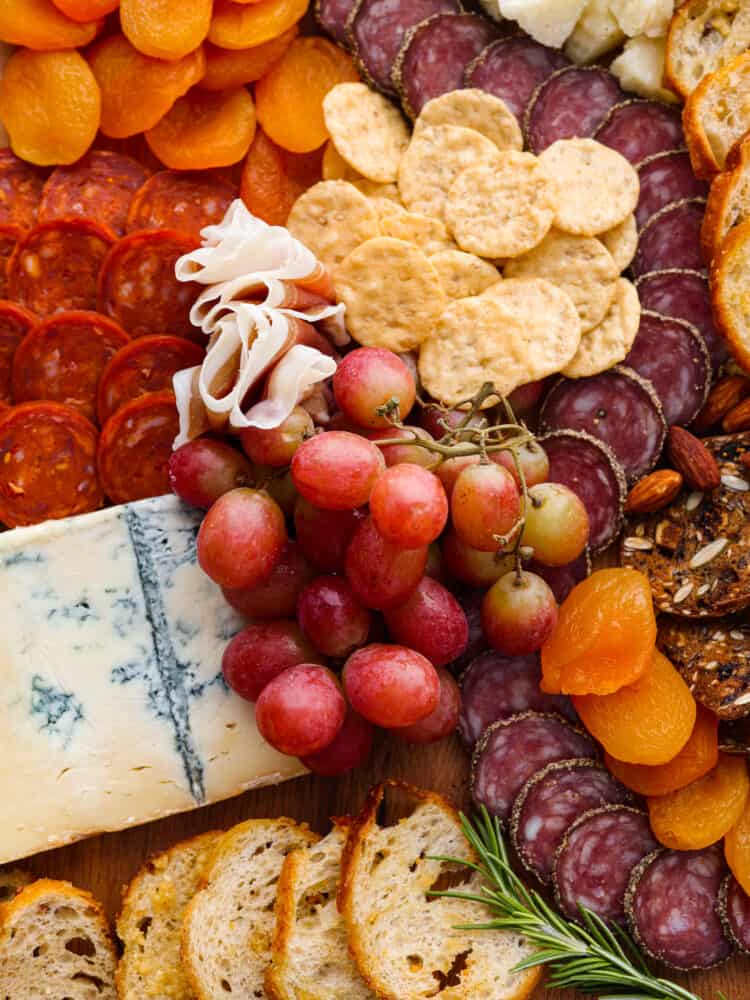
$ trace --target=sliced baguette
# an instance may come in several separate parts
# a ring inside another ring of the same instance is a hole
[[[731,229],[712,261],[710,276],[711,295],[716,326],[726,341],[732,354],[745,371],[750,371],[750,219]]]
[[[692,166],[697,178],[711,179],[724,168],[731,150],[743,138],[750,128],[750,52],[744,52],[723,67],[706,76],[688,98],[683,111],[683,123]]]
[[[11,869],[0,870],[0,919],[2,919],[3,908],[13,900],[18,892],[33,881],[33,877],[27,872],[21,869],[13,868]]]
[[[678,9],[672,19],[668,33],[665,66],[665,80],[683,99],[687,99],[704,77],[725,65],[750,46],[750,0],[686,0]]]
[[[202,878],[202,886],[188,907],[184,919],[182,937],[183,964],[196,1000],[225,1000],[229,995],[246,1000],[266,997],[264,981],[269,962],[275,925],[274,908],[278,882],[285,857],[292,851],[315,843],[320,838],[305,826],[284,818],[276,820],[250,820],[233,828],[221,837],[208,857]]]
[[[715,177],[711,185],[701,232],[701,243],[704,258],[708,264],[719,251],[721,246],[730,230],[750,217],[750,140],[745,139],[733,151],[728,158],[727,169]]]
[[[184,841],[147,861],[124,891],[122,908],[117,920],[117,932],[124,949],[117,971],[117,987],[120,1000],[191,1000],[192,994],[182,967],[181,934],[185,910],[198,889],[201,876],[209,855],[221,836],[221,832],[211,832]]]
[[[33,1000],[42,996],[64,1000],[116,1000],[115,980],[116,958],[114,945],[103,909],[90,894],[65,882],[43,879],[27,885],[4,909],[0,931],[0,996],[5,1000]]]
[[[454,808],[439,796],[391,781],[375,787],[348,838],[343,860],[339,902],[348,930],[350,948],[365,981],[381,1000],[417,1000],[438,995],[455,1000],[520,1000],[530,994],[539,977],[538,969],[511,975],[510,968],[530,954],[531,948],[517,932],[458,931],[457,926],[486,922],[492,915],[482,904],[466,900],[430,897],[429,891],[463,878],[461,891],[480,892],[480,878],[469,870],[431,859],[431,855],[474,860]],[[413,811],[394,825],[382,826],[377,817],[386,794],[404,796]]]

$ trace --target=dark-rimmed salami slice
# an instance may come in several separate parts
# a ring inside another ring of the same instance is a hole
[[[726,934],[733,943],[743,954],[750,955],[750,897],[743,889],[733,875],[729,873],[723,881],[720,890],[718,904],[718,912]]]
[[[670,268],[703,271],[703,264],[700,242],[700,233],[705,207],[705,199],[687,199],[665,207],[652,217],[640,231],[637,250],[631,266],[635,276]]]
[[[14,224],[0,224],[0,299],[5,299],[8,293],[7,284],[9,262],[18,243],[25,236],[26,230]]]
[[[673,107],[650,100],[633,99],[614,106],[594,135],[598,141],[618,151],[635,166],[654,154],[684,148],[685,140],[679,111]]]
[[[349,39],[347,35],[346,26],[352,11],[355,6],[356,0],[316,0],[314,11],[315,17],[320,27],[334,39],[341,46],[349,49]]]
[[[392,83],[400,95],[404,110],[410,118],[415,119],[427,101],[446,93],[462,88],[466,68],[498,34],[495,25],[488,18],[472,13],[437,14],[412,28],[405,37],[392,71]]]
[[[207,172],[199,173],[165,170],[154,174],[139,188],[130,205],[126,223],[127,233],[148,230],[169,229],[185,233],[199,240],[201,230],[206,226],[220,223],[237,194],[236,189],[226,181]]]
[[[520,121],[527,105],[538,86],[554,72],[570,64],[568,59],[558,50],[544,46],[525,35],[520,34],[497,40],[484,49],[467,68],[465,82],[467,86],[481,89],[503,100]]]
[[[11,301],[3,300],[0,304],[0,402],[10,403],[12,399],[11,388],[11,377],[13,357],[19,345],[37,321],[35,316],[31,312]]]
[[[635,213],[638,226],[643,227],[649,219],[666,206],[676,202],[694,198],[705,198],[708,193],[708,185],[693,174],[688,152],[676,150],[654,154],[637,165],[640,185],[640,194]]]
[[[526,109],[524,117],[524,130],[526,141],[531,151],[538,154],[554,142],[563,139],[591,137],[613,107],[624,100],[625,96],[616,79],[608,70],[598,67],[569,66],[558,70],[538,87]]]
[[[730,956],[731,946],[724,934],[716,909],[721,883],[726,870],[720,848],[716,846],[698,851],[679,851],[660,849],[649,855],[634,869],[626,894],[626,910],[631,931],[643,950],[653,958],[681,970],[706,969],[718,964]]]
[[[619,366],[595,376],[577,380],[561,379],[553,386],[544,403],[540,415],[540,423],[543,431],[566,430],[584,431],[608,445],[621,465],[629,482],[635,481],[652,468],[660,457],[667,429],[660,402],[651,384],[628,368]]]
[[[556,567],[546,566],[533,559],[528,562],[525,567],[528,571],[541,576],[550,587],[557,603],[561,604],[576,585],[588,577],[592,571],[592,566],[590,553],[588,545],[583,553],[574,561],[563,566]]]
[[[504,822],[510,818],[515,799],[523,785],[537,772],[551,762],[571,759],[596,758],[597,750],[592,739],[557,715],[528,712],[502,719],[490,726],[479,740],[472,761],[472,793],[476,804],[486,806],[490,813]]]
[[[97,429],[78,412],[62,404],[44,401],[20,404],[0,413],[0,522],[9,527],[24,526],[98,510],[103,504],[103,495],[98,481],[96,463]]]
[[[16,156],[9,148],[0,149],[0,223],[20,226],[23,230],[30,228],[36,224],[38,217],[38,208],[45,180],[44,172]]]
[[[586,509],[590,524],[589,543],[593,554],[608,546],[618,535],[623,523],[627,484],[622,467],[610,448],[601,441],[591,435],[581,431],[560,430],[553,432],[540,439],[550,462],[549,480],[563,484],[576,493]]]

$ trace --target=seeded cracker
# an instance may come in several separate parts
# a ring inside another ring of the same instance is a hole
[[[399,191],[396,185],[392,183],[383,184],[364,178],[358,178],[352,181],[355,187],[368,198],[385,198],[401,205],[401,201]]]
[[[364,346],[386,348],[398,353],[415,349],[431,334],[447,301],[437,274],[424,253],[410,243],[389,237],[379,237],[367,241],[353,251],[342,263],[335,276],[337,298],[346,305],[346,326],[354,339]]]
[[[487,137],[501,150],[512,150],[521,151],[523,147],[523,135],[518,121],[503,100],[481,90],[469,88],[449,92],[427,102],[418,116],[414,127],[416,131],[426,126],[457,125],[472,129]]]
[[[336,85],[326,95],[323,102],[325,123],[334,145],[340,156],[361,175],[376,182],[387,183],[396,181],[400,162],[409,142],[409,130],[399,110],[383,96],[362,83],[347,82]]]
[[[603,320],[594,328],[583,334],[578,350],[570,363],[563,369],[562,374],[570,378],[580,378],[594,375],[606,370],[623,361],[628,353],[638,332],[640,317],[640,302],[634,285],[626,279],[621,278],[617,282],[617,287],[614,300]]]
[[[380,229],[381,235],[396,238],[412,243],[429,256],[441,250],[451,248],[455,245],[445,226],[440,220],[415,213],[403,212],[386,217],[381,216]]]
[[[437,272],[447,296],[452,299],[459,299],[478,295],[502,279],[501,275],[495,266],[488,261],[456,249],[446,249],[430,255],[430,260]]]
[[[377,214],[367,198],[353,185],[343,180],[322,181],[302,194],[294,204],[287,221],[288,230],[314,253],[322,263],[334,270],[348,254],[363,242],[379,234],[379,223]]]
[[[369,200],[376,213],[381,221],[407,212],[405,208],[400,202],[384,196],[372,196]]]
[[[636,221],[634,214],[630,214],[622,223],[596,237],[603,243],[614,259],[617,269],[621,272],[628,268],[634,257],[637,248],[638,236]]]

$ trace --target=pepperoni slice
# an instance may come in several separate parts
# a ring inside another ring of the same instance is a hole
[[[0,402],[8,403],[12,400],[11,389],[11,375],[13,358],[19,345],[37,321],[36,317],[28,310],[10,301],[0,301]]]
[[[24,526],[92,511],[102,507],[103,498],[96,470],[97,429],[74,409],[58,403],[43,401],[26,403],[11,407],[0,414],[0,522],[9,527]]]
[[[539,85],[557,70],[569,65],[569,60],[558,50],[546,47],[527,36],[519,35],[497,40],[489,45],[466,70],[466,85],[481,89],[503,100],[520,121],[523,117],[525,109]]]
[[[186,173],[168,170],[159,172],[146,181],[133,199],[127,219],[127,229],[129,233],[143,230],[170,229],[186,233],[199,240],[201,230],[206,226],[219,223],[237,194],[236,189],[227,182],[209,173]]]
[[[655,101],[645,100],[630,100],[614,106],[594,136],[597,140],[619,152],[635,166],[654,154],[684,148],[685,140],[679,111]]]
[[[337,43],[345,48],[349,48],[349,40],[346,29],[350,14],[356,5],[356,0],[316,0],[315,7],[315,18],[322,29],[330,35]]]
[[[14,155],[10,149],[0,149],[0,223],[15,225],[28,229],[36,224],[38,207],[44,183],[44,173]]]
[[[640,198],[635,213],[638,226],[643,227],[652,216],[668,205],[680,201],[698,197],[705,198],[708,193],[708,185],[694,176],[688,153],[680,151],[671,151],[655,154],[637,165],[640,184]]]
[[[103,426],[109,418],[125,404],[145,394],[172,388],[172,376],[177,372],[201,364],[205,354],[202,347],[183,338],[164,335],[138,338],[117,351],[105,368],[99,381],[97,408],[99,423]]]
[[[129,343],[129,336],[113,321],[95,312],[72,311],[57,314],[38,324],[25,338],[16,351],[12,371],[12,392],[14,401],[51,400],[71,406],[92,422],[96,419],[97,386],[102,372],[109,361],[121,347]]]
[[[70,219],[41,223],[31,230],[17,245],[8,265],[8,295],[42,318],[59,311],[96,309],[97,280],[102,264],[115,238],[111,230],[85,219]]]
[[[700,235],[705,209],[705,199],[688,199],[668,206],[651,217],[640,233],[638,245],[632,264],[633,273],[637,276],[667,268],[685,269],[699,271],[703,269]]]
[[[554,142],[563,139],[591,137],[612,107],[622,102],[625,96],[616,79],[609,71],[598,67],[585,67],[569,66],[557,71],[539,86],[526,110],[524,128],[528,145],[533,152],[538,154]]]
[[[109,151],[94,150],[89,152],[74,165],[56,167],[45,184],[39,209],[39,221],[46,221],[75,216],[94,219],[107,226],[118,236],[124,233],[128,210],[135,193],[145,182],[151,172],[133,158]]]
[[[198,331],[190,323],[189,315],[191,307],[199,291],[199,286],[194,282],[180,283],[175,276],[175,264],[178,258],[193,251],[200,245],[197,240],[186,234],[170,230],[157,230],[127,236],[116,242],[102,264],[98,288],[98,310],[113,318],[134,337],[166,333],[186,337],[197,336]]]
[[[719,911],[726,933],[740,951],[744,954],[750,954],[750,898],[731,873],[723,881],[720,893],[719,904]]]
[[[7,279],[8,265],[17,244],[27,232],[19,226],[12,224],[0,224],[0,299],[5,299],[8,293],[7,288]]]
[[[131,401],[117,411],[107,422],[102,429],[97,458],[100,482],[105,495],[114,503],[124,503],[169,493],[168,462],[171,455],[173,442],[178,433],[179,423],[174,395],[170,390],[146,394]]]

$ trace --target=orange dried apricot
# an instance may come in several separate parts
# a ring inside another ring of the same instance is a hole
[[[0,40],[13,45],[23,46],[40,51],[50,51],[86,45],[94,39],[103,22],[98,20],[92,23],[81,24],[69,18],[49,0],[4,0],[0,5]]]
[[[650,666],[639,680],[611,694],[574,696],[573,703],[585,726],[611,756],[628,763],[655,765],[664,764],[676,757],[690,738],[696,719],[696,704],[685,682],[669,660],[654,649]]]
[[[597,571],[574,588],[559,608],[558,622],[554,633],[541,649],[543,677],[541,687],[546,693],[587,694],[607,695],[638,680],[650,665],[656,637],[656,626],[650,585],[646,576],[631,568],[611,568]]]
[[[134,47],[144,54],[165,60],[180,59],[199,47],[207,36],[212,17],[212,0],[120,0],[120,20],[123,32]]]
[[[247,207],[253,214],[269,224],[283,226],[294,203],[301,193],[303,189],[291,179],[286,170],[281,150],[266,136],[262,129],[258,128],[254,139],[243,166],[240,190],[241,197]]]
[[[737,823],[745,808],[750,790],[750,782],[744,757],[720,754],[716,767],[705,776],[685,787],[665,795],[648,798],[647,803],[652,831],[661,844],[677,850],[699,850],[717,842]]]
[[[104,17],[118,8],[121,0],[52,0],[55,6],[65,15],[75,21],[82,22],[92,21]]]
[[[750,802],[748,802],[737,821],[725,835],[724,844],[725,857],[732,872],[746,893],[750,894]]]
[[[685,745],[675,757],[667,763],[658,765],[631,764],[620,761],[605,753],[605,763],[614,776],[624,785],[639,794],[649,796],[665,795],[686,786],[702,777],[714,768],[718,760],[718,718],[702,705],[697,705],[696,720],[690,737]]]
[[[101,103],[98,84],[87,63],[77,51],[39,52],[21,48],[10,57],[0,84],[0,120],[8,133],[13,151],[21,158],[38,165],[56,165],[73,163],[81,157],[91,145],[99,128]]]
[[[238,162],[248,153],[257,125],[252,97],[246,88],[241,88],[215,93],[194,90],[176,102],[172,108],[156,126],[146,132],[146,140],[154,153],[167,167],[180,170],[224,167]]]
[[[283,55],[298,33],[298,27],[294,25],[277,38],[248,49],[240,50],[223,49],[208,42],[205,47],[207,65],[205,75],[199,85],[201,89],[216,91],[240,86],[259,80]]]
[[[261,44],[279,36],[301,20],[308,8],[308,0],[262,0],[258,3],[248,4],[236,3],[231,0],[217,0],[207,40],[218,46],[229,49],[246,49]]]
[[[123,138],[135,135],[155,126],[179,98],[201,79],[205,71],[205,56],[201,47],[180,60],[165,62],[142,54],[121,34],[115,34],[96,43],[87,53],[87,58],[100,87],[102,98],[101,131],[110,138]]]

